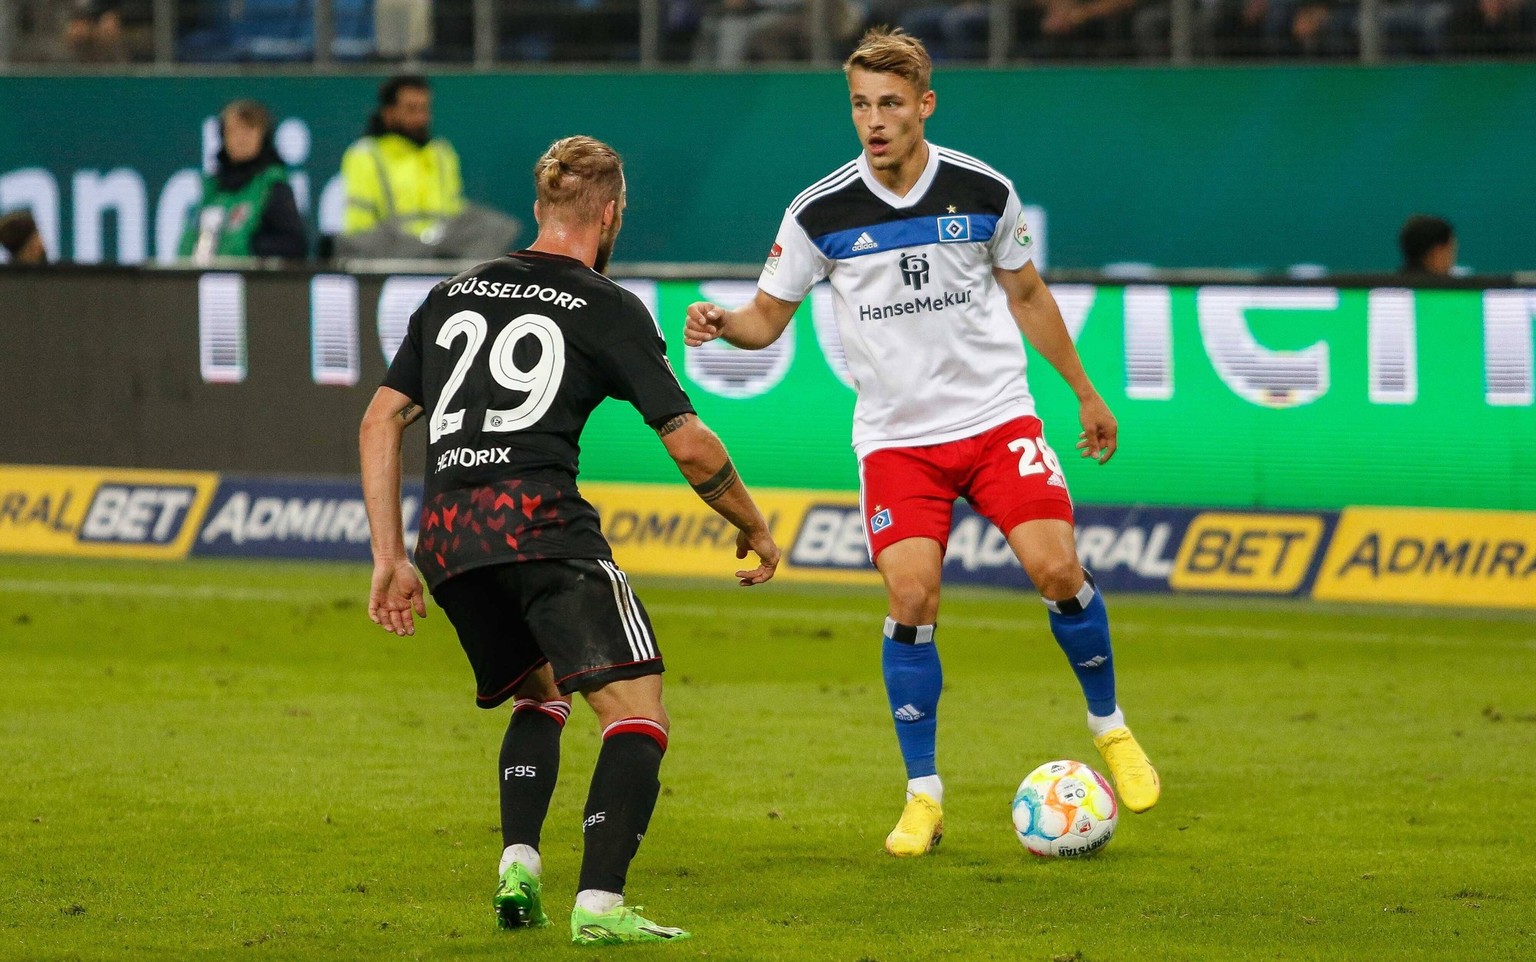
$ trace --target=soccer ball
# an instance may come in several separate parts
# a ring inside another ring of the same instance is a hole
[[[1114,793],[1103,777],[1083,763],[1070,760],[1058,760],[1041,765],[1024,778],[1013,799],[1012,816],[1017,837],[1027,850],[1041,857],[1076,857],[1089,855],[1104,847],[1111,840],[1117,824],[1118,808]]]

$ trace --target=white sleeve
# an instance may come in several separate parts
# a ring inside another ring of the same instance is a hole
[[[1033,258],[1036,248],[1033,230],[1034,225],[1028,223],[1018,196],[1010,182],[1004,212],[997,224],[992,238],[988,246],[995,266],[1005,270],[1017,270]]]
[[[833,264],[812,242],[791,212],[786,210],[774,244],[770,251],[758,282],[759,289],[782,300],[797,303],[803,301],[816,283],[829,275]]]

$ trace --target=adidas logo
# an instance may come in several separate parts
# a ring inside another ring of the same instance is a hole
[[[1056,474],[1052,474],[1046,484],[1065,488],[1064,478],[1060,475]]]
[[[925,715],[913,705],[909,703],[895,710],[894,716],[898,721],[907,722],[915,722],[921,720]]]
[[[862,232],[851,247],[854,252],[861,252],[875,249],[879,247],[878,243],[866,232]]]
[[[1091,669],[1100,667],[1108,661],[1107,657],[1103,655],[1096,655],[1085,661],[1076,663],[1077,667],[1081,667]]]

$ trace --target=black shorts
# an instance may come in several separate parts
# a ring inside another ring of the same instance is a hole
[[[552,667],[561,694],[592,689],[617,680],[662,673],[664,668],[648,615],[628,584],[627,577],[612,561],[589,559],[551,559],[484,566],[453,576],[433,589],[433,597],[453,624],[476,676],[478,706],[491,709],[511,698],[520,682],[547,661]]]

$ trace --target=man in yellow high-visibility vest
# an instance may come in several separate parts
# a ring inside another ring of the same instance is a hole
[[[370,120],[367,134],[348,148],[341,164],[346,197],[342,237],[337,240],[338,253],[356,256],[457,257],[484,257],[506,252],[520,228],[516,220],[490,210],[465,203],[459,157],[450,142],[431,133],[432,90],[426,78],[414,75],[392,77],[380,87],[378,108]]]

